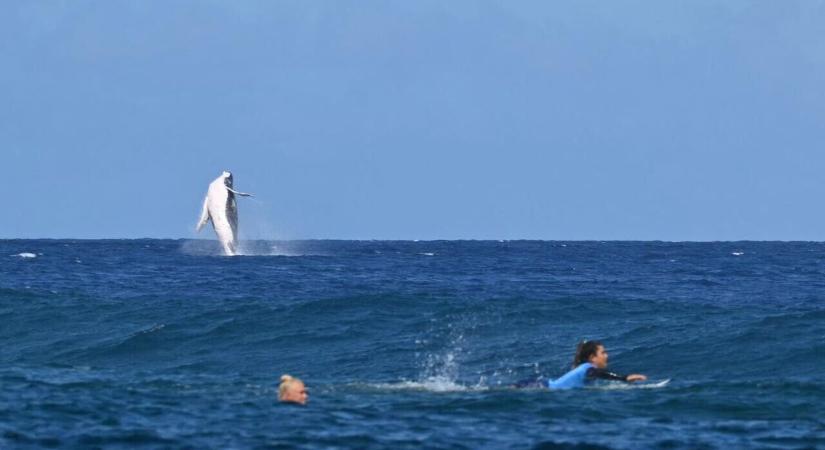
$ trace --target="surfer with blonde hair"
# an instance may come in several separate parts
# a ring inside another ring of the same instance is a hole
[[[303,381],[288,374],[283,374],[280,379],[281,380],[279,388],[279,401],[284,402],[305,405],[308,399],[308,395],[307,390]]]

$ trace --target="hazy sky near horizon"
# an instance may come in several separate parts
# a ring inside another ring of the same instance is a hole
[[[237,188],[257,195],[239,202],[242,237],[264,239],[330,238],[353,239],[450,239],[825,240],[825,213],[819,203],[825,195],[825,2],[821,1],[467,1],[48,1],[10,0],[0,4],[0,144],[5,196],[0,238],[93,238],[192,237],[207,185],[225,169],[233,170]]]

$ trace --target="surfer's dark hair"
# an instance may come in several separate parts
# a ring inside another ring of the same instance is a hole
[[[573,366],[574,368],[586,362],[588,362],[591,357],[596,355],[598,348],[603,345],[600,341],[592,340],[583,340],[578,343],[574,359]]]

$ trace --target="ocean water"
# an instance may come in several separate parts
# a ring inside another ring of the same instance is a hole
[[[0,448],[783,448],[825,448],[825,244],[816,242],[729,242],[707,243],[509,241],[304,241],[244,243],[245,256],[221,257],[215,241],[171,240],[0,240]],[[563,392],[509,387],[517,380],[537,375],[556,377],[568,370],[577,340],[600,339],[608,348],[611,369],[671,382],[660,388],[614,384]],[[303,378],[311,397],[305,408],[276,402],[278,377],[285,372]]]

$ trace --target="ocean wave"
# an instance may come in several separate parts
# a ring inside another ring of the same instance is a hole
[[[73,297],[64,294],[60,294],[56,291],[52,289],[45,289],[41,287],[22,286],[10,288],[4,287],[0,287],[0,302],[12,300],[13,301],[25,301],[31,303],[39,303],[34,301],[36,300],[47,302],[60,302],[69,300]]]
[[[103,343],[98,344],[86,349],[84,353],[91,354],[96,354],[99,356],[123,356],[134,357],[137,353],[144,352],[150,352],[155,350],[162,349],[173,341],[164,339],[163,335],[168,325],[161,323],[156,323],[144,327],[130,333],[124,337],[117,337],[105,340]]]
[[[79,446],[81,433],[91,447],[128,447],[129,433],[143,426],[157,427],[157,436],[132,436],[150,447],[247,448],[274,446],[367,446],[394,448],[392,436],[416,437],[406,446],[528,448],[550,437],[556,442],[587,442],[619,447],[738,447],[822,445],[821,410],[825,395],[822,379],[825,325],[820,244],[729,243],[725,244],[602,243],[484,242],[267,242],[243,258],[199,257],[221,254],[216,241],[0,241],[0,275],[0,386],[0,403],[20,406],[0,411],[0,447]],[[558,377],[568,370],[577,341],[599,338],[609,350],[611,370],[677,380],[660,389],[634,385],[611,385],[578,391],[518,390],[510,386],[528,376]],[[307,408],[283,408],[274,398],[281,373],[293,373],[306,381],[312,396]],[[24,262],[17,255],[34,250],[48,255]],[[811,437],[810,441],[792,441],[793,434]],[[35,441],[48,436],[59,436],[59,441]],[[760,436],[747,434],[753,422]],[[2,435],[8,430],[22,430],[21,435]],[[160,444],[155,437],[179,440]]]

